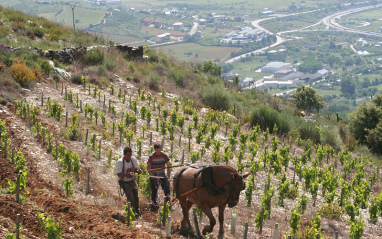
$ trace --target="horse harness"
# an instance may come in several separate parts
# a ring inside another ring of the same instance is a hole
[[[227,198],[226,203],[231,200],[233,199],[237,201],[239,200],[240,193],[237,197],[233,198],[232,194],[234,189],[235,184],[236,185],[242,185],[243,181],[243,177],[239,174],[240,180],[237,182],[235,182],[232,177],[230,181],[224,184],[225,185],[229,185],[228,194],[229,195],[226,194],[224,189],[220,189],[213,184],[212,181],[212,170],[213,166],[211,165],[200,167],[202,166],[196,165],[192,165],[184,167],[179,174],[177,183],[174,188],[174,192],[175,190],[177,192],[179,185],[179,180],[186,169],[190,168],[194,168],[198,169],[194,172],[194,182],[193,189],[190,190],[180,195],[180,197],[177,193],[176,199],[177,198],[187,195],[201,187],[206,187],[209,192],[214,195],[219,195],[224,194]],[[202,182],[200,186],[198,188],[196,185],[196,180],[200,173],[201,175],[202,173]],[[197,198],[198,197],[199,199],[199,197],[196,191]]]

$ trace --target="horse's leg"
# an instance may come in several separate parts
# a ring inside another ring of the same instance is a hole
[[[224,205],[219,206],[219,235],[223,236],[224,234],[224,212],[226,205],[227,204],[222,204]]]
[[[202,232],[205,236],[206,233],[209,233],[213,231],[213,227],[215,226],[216,222],[216,220],[213,215],[210,207],[206,205],[202,206],[202,208],[205,213],[209,219],[210,223],[209,227],[207,224],[204,228]]]
[[[187,198],[185,197],[179,200],[183,213],[183,218],[181,222],[181,233],[188,234],[190,231],[191,235],[193,233],[193,229],[190,222],[189,217],[189,211],[193,204],[191,201],[187,200]]]
[[[189,209],[187,207],[187,201],[185,197],[183,197],[179,199],[179,203],[182,209],[183,215],[183,217],[181,223],[181,230],[180,228],[181,233],[183,233],[187,234],[188,228],[188,223],[189,217],[188,213]]]
[[[188,225],[188,229],[190,234],[194,234],[194,232],[193,228],[189,219],[189,211],[193,204],[191,201],[187,200],[186,203],[187,203],[186,208],[187,206],[187,215],[186,220]]]

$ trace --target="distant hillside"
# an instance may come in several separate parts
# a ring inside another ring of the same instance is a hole
[[[224,238],[233,238],[230,229],[232,213],[238,213],[236,236],[244,234],[243,225],[248,222],[248,238],[272,238],[277,224],[280,237],[294,234],[296,238],[334,238],[336,231],[343,238],[382,238],[381,214],[382,210],[381,175],[379,171],[382,162],[350,133],[349,125],[338,118],[317,113],[321,102],[313,89],[301,89],[302,93],[308,92],[309,105],[303,100],[292,103],[251,90],[243,91],[233,83],[223,82],[220,78],[221,68],[208,61],[201,64],[181,62],[170,56],[146,47],[143,59],[134,59],[118,50],[107,50],[99,45],[106,45],[107,41],[85,33],[58,26],[42,18],[35,18],[16,11],[1,8],[0,48],[0,168],[0,238],[15,233],[17,213],[23,228],[20,233],[25,238],[42,238],[54,231],[64,238],[153,238],[164,237],[164,231],[157,221],[158,212],[154,212],[150,207],[149,175],[145,169],[148,155],[153,152],[152,143],[162,143],[173,164],[172,175],[183,165],[192,163],[209,164],[226,164],[235,167],[240,173],[251,172],[237,206],[225,209]],[[125,146],[130,146],[144,172],[139,178],[139,192],[142,217],[133,221],[130,227],[124,222],[126,200],[119,195],[115,165]],[[48,59],[43,59],[30,46],[44,50],[70,47],[91,46],[83,56],[70,65],[65,65],[54,58],[54,69]],[[186,238],[180,233],[181,207],[176,202],[172,212],[172,238]],[[199,222],[201,229],[210,222],[200,212]],[[21,202],[16,203],[16,183],[20,184]],[[61,70],[71,73],[71,77],[63,78],[56,73]],[[162,206],[164,196],[161,190],[159,197]],[[259,223],[262,209],[264,209],[263,222]],[[380,113],[378,100],[373,106]],[[219,234],[217,225],[212,235]],[[8,47],[19,48],[11,51]]]

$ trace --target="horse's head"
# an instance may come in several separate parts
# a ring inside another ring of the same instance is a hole
[[[242,180],[249,176],[250,173],[247,173],[243,175],[239,175],[238,173],[234,173],[232,176],[231,180],[227,184],[229,188],[228,193],[228,197],[227,201],[228,207],[232,208],[232,207],[236,206],[239,200],[240,192],[245,189],[246,183]]]

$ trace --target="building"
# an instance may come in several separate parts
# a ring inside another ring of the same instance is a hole
[[[152,25],[151,24],[151,19],[149,18],[145,18],[143,21],[143,25],[146,26]]]
[[[155,42],[158,43],[162,43],[170,40],[170,33],[166,33],[158,35],[157,34]]]
[[[122,3],[121,0],[104,0],[103,2],[105,6],[112,5],[121,4]]]
[[[275,50],[271,50],[267,52],[266,51],[267,59],[271,61],[273,60],[276,60],[277,58],[277,51]]]
[[[290,63],[278,62],[271,62],[265,65],[266,66],[261,67],[261,72],[269,72],[273,73],[277,71],[289,69],[291,69],[291,65]]]
[[[241,87],[244,88],[245,88],[249,87],[254,84],[255,80],[252,78],[246,78],[242,80],[237,84]]]
[[[173,30],[175,30],[179,31],[183,30],[184,26],[182,22],[176,22],[178,23],[174,23],[173,26]]]
[[[155,20],[154,24],[155,28],[161,28],[162,24],[160,20]]]
[[[328,83],[324,83],[319,86],[321,89],[327,90],[332,89],[332,84]]]
[[[294,70],[290,68],[291,69],[285,69],[274,72],[274,74],[276,77],[280,77],[288,75],[294,72]]]
[[[357,45],[361,45],[364,46],[368,44],[367,41],[362,38],[361,38],[359,39],[358,39],[356,43]]]
[[[203,37],[202,36],[202,32],[198,30],[198,31],[195,32],[195,36],[199,38]]]
[[[224,80],[231,82],[236,78],[234,77],[239,77],[239,74],[235,73],[222,73],[221,75],[221,79]]]

